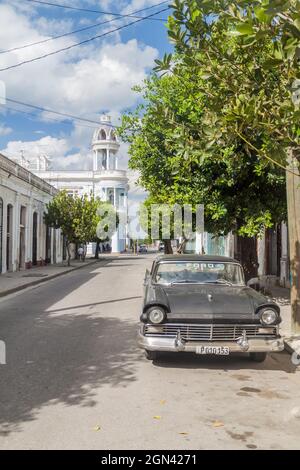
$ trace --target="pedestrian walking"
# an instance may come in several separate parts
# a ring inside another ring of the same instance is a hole
[[[78,249],[78,256],[80,261],[83,261],[84,250],[82,246],[81,245]]]

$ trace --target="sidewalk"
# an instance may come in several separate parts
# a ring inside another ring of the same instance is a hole
[[[290,290],[286,288],[278,287],[271,287],[272,295],[272,299],[277,303],[278,303],[281,309],[281,313],[282,321],[280,329],[281,330],[281,334],[284,338],[285,348],[288,352],[292,354],[296,352],[300,356],[300,335],[291,335],[291,311],[290,294]]]
[[[277,286],[275,286],[270,288],[272,294],[271,298],[280,306],[282,322],[280,326],[282,336],[290,336],[291,326],[291,312],[290,295],[290,291],[289,289]]]
[[[72,260],[70,268],[67,266],[67,262],[60,264],[48,265],[48,266],[32,268],[32,269],[6,273],[0,275],[0,298],[18,291],[55,278],[68,273],[105,260],[105,257],[99,257],[99,260],[92,259],[88,259],[84,262],[77,260]]]

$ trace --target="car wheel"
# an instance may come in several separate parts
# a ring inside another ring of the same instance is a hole
[[[145,353],[146,359],[151,360],[153,361],[158,359],[159,355],[160,354],[156,351],[153,351],[145,350]]]
[[[250,357],[252,361],[260,363],[260,362],[264,362],[267,356],[267,353],[265,352],[258,352],[254,353],[250,353]]]

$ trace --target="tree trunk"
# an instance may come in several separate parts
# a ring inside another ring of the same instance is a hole
[[[97,241],[96,243],[95,258],[95,259],[99,259],[100,243],[100,241]]]
[[[289,156],[288,169],[291,170],[287,172],[287,194],[288,216],[289,247],[290,253],[291,279],[291,333],[299,335],[300,333],[300,183],[299,170],[298,162],[292,151],[290,151]]]
[[[257,245],[257,241],[256,237],[244,237],[238,236],[237,240],[237,244],[238,250],[235,256],[241,263],[243,267],[245,274],[245,278],[246,282],[253,278],[258,276],[258,266]]]
[[[68,267],[70,267],[71,263],[71,257],[70,248],[70,244],[67,240],[66,244],[67,252],[67,259]]]
[[[165,250],[165,254],[173,254],[172,243],[171,245],[171,240],[163,240],[164,242]]]
[[[188,240],[184,238],[182,242],[180,244],[177,250],[178,255],[179,254],[182,254],[184,251],[186,244]]]

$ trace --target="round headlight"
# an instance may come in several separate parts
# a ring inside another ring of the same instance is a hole
[[[148,312],[148,318],[151,323],[156,324],[162,323],[165,317],[165,313],[164,310],[159,307],[152,307]]]
[[[266,325],[271,325],[275,323],[278,317],[277,313],[275,310],[271,309],[266,309],[262,311],[261,316],[261,322]]]

